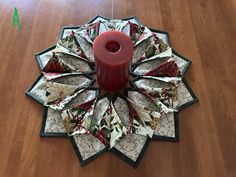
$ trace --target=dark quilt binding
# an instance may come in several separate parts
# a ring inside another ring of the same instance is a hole
[[[44,105],[44,101],[36,97],[32,94],[30,92],[42,77],[44,75],[42,74],[38,76],[36,80],[33,84],[25,93],[25,95],[29,96],[31,98],[37,102],[42,105]]]
[[[110,152],[114,153],[116,155],[120,158],[122,159],[133,167],[136,168],[137,168],[141,161],[147,149],[150,142],[150,138],[147,138],[147,139],[136,161],[133,160],[129,158],[129,157],[122,153],[118,150],[115,148],[110,149]]]
[[[85,160],[84,161],[79,150],[75,141],[73,137],[70,137],[71,142],[76,154],[77,154],[77,156],[80,162],[80,165],[83,166],[95,159],[103,154],[107,151],[109,150],[106,148],[105,148],[102,150],[98,152],[92,156]]]
[[[169,43],[167,43],[171,48],[171,45],[169,37],[169,33],[164,31],[158,30],[159,29],[148,28],[153,32],[164,34],[167,36],[167,42]]]
[[[68,137],[67,134],[68,133],[63,133],[49,132],[45,132],[45,127],[47,119],[47,115],[48,107],[45,107],[44,110],[42,118],[42,123],[40,131],[40,137]]]
[[[72,29],[71,30],[75,29],[76,30],[80,28],[80,26],[75,26],[71,25],[73,26],[62,26],[61,29],[59,36],[59,40],[62,39],[64,32],[64,31],[70,29],[68,30]]]
[[[43,68],[43,64],[41,63],[40,56],[41,55],[55,49],[56,47],[56,45],[54,45],[46,49],[44,49],[44,50],[37,53],[35,55],[36,60],[38,64],[40,70],[44,69]]]
[[[194,93],[190,86],[189,85],[185,78],[182,78],[182,80],[184,84],[188,90],[191,95],[193,99],[193,100],[184,104],[179,107],[178,108],[179,111],[183,110],[183,109],[188,107],[195,103],[197,103],[199,101],[197,97]]]
[[[179,122],[178,113],[176,112],[174,113],[174,117],[175,133],[175,137],[170,137],[166,136],[156,135],[154,134],[152,138],[152,140],[159,140],[166,141],[175,142],[179,142]]]
[[[182,76],[186,76],[184,75],[186,74],[188,69],[190,66],[192,62],[191,60],[186,58],[180,54],[176,52],[176,51],[172,49],[172,53],[179,57],[187,62],[187,64],[184,69],[182,75]]]

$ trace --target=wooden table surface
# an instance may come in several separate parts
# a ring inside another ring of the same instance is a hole
[[[111,153],[107,153],[82,168],[69,140],[65,138],[39,138],[43,107],[23,94],[40,73],[34,57],[35,53],[52,45],[56,42],[62,25],[78,25],[83,24],[97,14],[107,17],[112,17],[112,0],[60,0],[56,1],[48,0],[0,0],[0,131],[0,177],[54,177],[98,177],[141,177],[145,176],[150,177],[204,177],[236,177],[236,171],[236,56],[236,0],[230,0],[134,0],[114,0],[114,18],[122,18],[135,15],[147,26],[169,32],[172,46],[178,52],[191,59],[193,63],[188,72],[186,78],[197,96],[200,102],[180,112],[180,142],[176,143],[157,141],[152,141],[138,168],[134,169]],[[18,8],[21,24],[21,32],[16,27],[12,27],[12,20],[14,7]]]

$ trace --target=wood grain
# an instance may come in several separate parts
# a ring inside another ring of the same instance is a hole
[[[127,176],[132,177],[153,176],[173,177],[177,176],[208,177],[236,177],[236,171],[236,86],[236,77],[235,73],[236,67],[235,57],[236,47],[236,0],[207,0],[124,0],[114,1],[114,18],[121,18],[135,15],[147,26],[170,32],[171,46],[178,52],[191,59],[193,63],[186,76],[188,81],[198,97],[200,102],[180,112],[180,143],[175,143],[156,141],[151,142],[138,169],[134,169],[111,153],[107,153],[91,163],[81,168],[75,153],[68,139],[52,138],[39,138],[39,132],[41,124],[42,107],[32,100],[24,96],[24,93],[33,82],[40,72],[34,58],[34,53],[52,45],[57,41],[61,25],[81,25],[97,14],[104,16],[111,17],[111,0],[60,0],[56,1],[44,0],[40,1],[0,0],[0,7],[0,128],[0,177],[30,177],[34,176],[45,177],[57,176],[66,177],[78,176],[83,177],[108,177],[112,176],[121,177]],[[21,31],[11,26],[14,7],[18,8],[21,21]]]

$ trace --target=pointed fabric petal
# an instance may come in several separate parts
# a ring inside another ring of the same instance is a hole
[[[80,45],[76,39],[75,34],[75,33],[73,30],[70,35],[58,41],[57,43],[56,50],[55,48],[54,52],[60,52],[62,53],[74,55],[82,58],[86,58],[86,57],[80,46]]]
[[[47,82],[46,95],[47,95],[46,104],[57,100],[59,99],[63,99],[64,98],[68,95],[70,95],[74,93],[78,87],[76,86],[74,86],[63,84],[51,82]]]
[[[140,59],[140,57],[141,59],[143,55],[148,47],[149,45],[150,47],[151,42],[150,40],[146,40],[144,41],[138,45],[136,46],[135,46],[133,55],[132,64],[137,64]]]
[[[47,73],[46,72],[42,72],[42,73],[46,79],[48,81],[49,81],[56,78],[69,75],[72,73],[55,73],[51,72]]]
[[[125,33],[128,37],[129,35],[130,29],[127,21],[124,21],[116,19],[112,19],[110,20],[105,22],[101,22],[100,24],[99,31],[99,35],[104,32],[106,31],[110,31],[114,30],[119,31]]]
[[[129,110],[128,101],[123,97],[118,96],[115,100],[113,104],[114,106],[114,108],[120,119],[122,123],[126,128],[129,131],[127,132],[131,132],[131,130],[132,126],[131,126],[133,121],[132,120],[129,114]]]
[[[110,123],[111,113],[111,109],[110,105],[109,105],[104,114],[103,114],[101,119],[97,122],[93,122],[93,124],[91,128],[91,133],[97,138],[104,144],[108,147],[109,147],[110,143]]]
[[[128,22],[120,20],[117,20],[115,24],[114,25],[115,30],[122,32],[126,34],[129,35],[127,34],[128,30],[126,32],[126,28],[124,27],[126,27]]]
[[[156,54],[155,52],[153,56],[150,55],[148,58],[146,55],[146,53],[142,55],[143,56],[139,58],[138,62],[144,61],[148,61],[153,59],[162,58],[168,58],[172,57],[172,49],[168,46],[163,52],[159,53]],[[149,46],[150,48],[147,50],[151,50],[151,48],[153,47]]]
[[[88,35],[89,36],[91,41],[94,42],[95,38],[99,35],[100,24],[101,22],[100,21],[93,24],[90,24],[86,30]]]
[[[114,108],[113,104],[111,102],[112,113],[111,111],[110,127],[110,148],[112,148],[116,143],[120,141],[122,137],[123,137],[127,134],[128,130],[126,128],[122,123],[115,109]]]
[[[87,60],[88,58],[88,61],[92,62],[96,61],[94,60],[93,49],[93,43],[92,41],[88,41],[89,39],[88,35],[87,35],[86,31],[82,31],[75,34],[76,39],[80,45],[80,46],[86,57]]]
[[[96,21],[98,22],[83,25],[80,29],[76,31],[77,35],[79,35],[85,39],[88,43],[93,44],[93,43],[95,39],[99,34],[101,21]]]
[[[53,55],[49,60],[45,67],[44,67],[42,71],[44,72],[59,73],[67,73],[71,71],[71,70],[70,66],[69,66],[54,53],[53,54]]]
[[[132,106],[131,103],[128,103],[129,109],[129,114],[131,122],[131,128],[129,132],[132,133],[138,134],[140,135],[147,136],[149,134],[148,131],[142,123],[142,122],[138,116],[136,111],[135,110]]]
[[[75,73],[71,73],[69,74],[65,74],[49,75],[45,75],[46,79],[51,82],[59,83],[69,85],[77,86],[79,88],[86,87],[90,85],[93,80],[93,79],[87,76],[87,75]],[[52,74],[54,74],[53,72]]]
[[[172,107],[168,107],[164,104],[157,98],[147,94],[141,90],[137,90],[137,91],[133,90],[128,92],[129,110],[130,117],[133,121],[132,126],[132,132],[140,135],[152,137],[153,133],[156,129],[159,123],[159,121],[163,122],[166,117],[167,114],[172,113],[176,111],[177,110]]]
[[[165,57],[171,57],[172,55],[172,51],[170,47],[166,44],[164,43],[162,39],[158,38],[156,34],[153,33],[151,37],[149,38],[150,44],[146,49],[141,58],[140,58],[138,62],[149,59]]]
[[[55,110],[62,110],[66,105],[68,103],[79,94],[85,90],[86,89],[82,89],[80,90],[79,90],[72,94],[73,95],[68,95],[63,98],[61,98],[52,102],[47,103],[45,106],[49,106],[51,108]]]
[[[145,40],[146,40],[152,36],[152,32],[146,27],[144,27],[144,31],[142,33],[139,37],[137,41],[135,42],[135,46],[139,45],[139,44]]]
[[[80,56],[75,53],[67,48],[64,47],[57,43],[56,46],[56,48],[52,51],[56,54],[61,53],[61,54],[65,54],[80,58],[86,60],[88,60],[85,55],[80,55]]]
[[[147,27],[141,26],[137,24],[133,23],[129,21],[127,25],[129,25],[129,30],[130,28],[129,35],[131,39],[134,43],[135,47],[136,46],[142,42],[143,41],[147,39],[152,36],[152,33]]]
[[[158,67],[167,61],[168,61],[169,58],[153,58],[155,59],[145,61],[138,63],[136,67],[133,70],[134,73],[138,75],[143,75],[148,72]]]
[[[93,103],[95,99],[89,101],[72,108],[65,110],[64,109],[61,113],[61,116],[63,120],[65,128],[69,136],[70,135],[74,135],[84,133],[88,133],[89,127],[88,128],[89,124],[86,113],[87,114],[94,108],[91,108]]]
[[[80,89],[85,90],[81,88],[88,87],[92,82],[93,81],[89,78],[83,75],[79,74],[69,74],[71,75],[65,74],[67,75],[59,75],[54,76],[54,78],[48,81],[47,84],[46,92],[47,100],[46,105],[49,106],[54,109],[62,109],[68,101],[69,101],[74,97],[81,91]]]
[[[184,76],[189,67],[191,63],[192,62],[188,59],[182,56],[175,51],[173,49],[172,58],[174,58],[176,62],[176,65],[177,63],[179,69],[182,76]]]
[[[170,112],[176,112],[177,110],[173,108],[173,99],[177,99],[173,97],[177,96],[176,95],[176,87],[171,87],[173,88],[169,88],[165,89],[166,88],[160,89],[162,90],[153,94],[148,94],[142,91],[139,92],[141,92],[149,98],[154,101],[157,106],[159,107],[160,111],[161,114],[165,113],[166,114]]]
[[[99,35],[103,33],[103,32],[110,31],[111,30],[108,25],[107,22],[100,22],[99,31],[98,30]]]
[[[170,59],[157,67],[145,73],[144,76],[149,76],[166,77],[175,77],[179,75],[180,73],[180,71],[174,59],[172,58]]]
[[[75,57],[74,56],[60,53],[53,53],[53,55],[50,59],[46,65],[43,69],[43,72],[52,73],[70,73],[74,72],[81,73],[88,73],[92,71],[87,61],[81,58]]]
[[[123,25],[122,28],[122,32],[123,32],[130,37],[134,44],[134,46],[136,46],[142,42],[143,41],[147,39],[152,36],[152,32],[147,28],[143,26],[141,26],[135,23],[133,23],[129,21],[128,22],[128,23]]]
[[[78,57],[73,57],[75,56],[59,53],[55,54],[68,65],[71,70],[70,71],[70,72],[83,73],[88,73],[92,72],[92,70],[90,66],[90,63],[86,60],[82,58]]]
[[[173,77],[163,77],[161,78],[159,77],[145,76],[134,82],[136,86],[149,96],[164,112],[165,113],[176,111],[177,101],[177,91],[180,81],[181,83],[181,78]]]
[[[107,108],[105,113],[104,113],[102,117],[97,124],[93,125],[93,126],[91,129],[92,134],[96,137],[103,143],[108,147],[111,148],[124,136],[127,134],[127,130],[125,126],[122,123],[114,108],[112,104],[110,104]]]
[[[151,110],[149,108],[142,105],[130,99],[127,100],[130,102],[132,107],[135,111],[137,115],[138,116],[134,116],[133,123],[134,128],[133,129],[136,134],[144,135],[148,135],[151,138],[153,135],[158,123],[159,118],[160,120],[161,114],[161,113]]]

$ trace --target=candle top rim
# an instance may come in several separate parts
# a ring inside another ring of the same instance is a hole
[[[94,58],[107,65],[111,65],[109,66],[115,65],[119,65],[124,63],[131,62],[133,56],[134,46],[134,45],[130,37],[121,32],[117,31],[113,30],[115,31],[110,31],[104,32],[97,37],[94,42],[93,48],[94,54]],[[119,50],[118,50],[114,52],[108,50],[107,47],[107,43],[109,43],[110,42],[115,42],[119,44]]]

